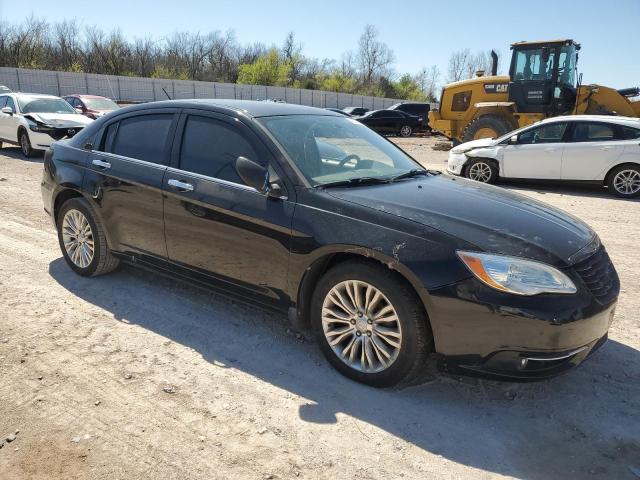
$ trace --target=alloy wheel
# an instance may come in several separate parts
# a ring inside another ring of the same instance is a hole
[[[30,146],[28,137],[26,133],[23,133],[20,138],[20,144],[22,152],[25,156],[28,156],[30,152]]]
[[[613,181],[613,185],[617,192],[623,195],[633,195],[640,192],[640,172],[632,169],[626,169],[628,170],[623,170],[617,173]]]
[[[491,166],[484,162],[477,162],[470,166],[469,171],[469,178],[473,180],[481,182],[486,183],[491,179],[492,173]]]
[[[381,291],[372,285],[358,280],[348,280],[335,285],[327,294],[324,300],[322,310],[322,325],[325,338],[335,354],[340,360],[355,370],[367,373],[377,373],[390,367],[397,358],[402,345],[402,333],[400,321],[395,308]]]
[[[93,260],[95,250],[93,233],[90,225],[84,214],[78,210],[74,209],[70,209],[64,216],[62,224],[62,236],[65,249],[68,256],[75,265],[80,268],[87,268]]]
[[[406,125],[401,127],[400,133],[402,137],[408,137],[411,135],[412,131],[411,127]]]

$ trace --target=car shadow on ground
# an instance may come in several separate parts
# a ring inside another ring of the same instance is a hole
[[[538,182],[519,180],[500,180],[496,185],[518,192],[525,192],[533,191],[543,195],[548,193],[552,194],[569,195],[576,197],[582,197],[599,198],[613,200],[617,200],[621,202],[640,202],[640,198],[624,198],[618,197],[611,193],[608,189],[598,185],[581,185],[553,183],[549,184]]]
[[[311,339],[302,342],[293,334],[288,334],[285,316],[238,303],[226,297],[160,275],[126,266],[107,276],[90,279],[79,277],[60,258],[50,263],[49,274],[63,287],[76,296],[109,312],[117,322],[133,323],[199,352],[214,371],[220,362],[309,400],[299,411],[300,422],[336,424],[339,411],[383,430],[424,450],[462,464],[499,474],[531,479],[566,478],[635,478],[630,468],[640,468],[640,352],[621,343],[610,341],[581,367],[559,378],[539,383],[515,384],[440,376],[427,384],[402,390],[382,390],[366,387],[343,378],[326,363]],[[356,440],[366,444],[369,440],[365,434]]]
[[[0,150],[0,155],[8,157],[13,159],[22,160],[26,162],[43,163],[44,159],[44,152],[40,151],[36,151],[28,158],[23,155],[19,147],[7,144],[3,144],[2,148]]]

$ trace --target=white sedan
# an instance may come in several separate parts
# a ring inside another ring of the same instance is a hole
[[[37,150],[45,150],[56,141],[74,136],[79,131],[93,121],[77,112],[71,105],[61,98],[50,95],[36,94],[16,93],[10,92],[0,92],[0,148],[3,142],[19,145],[25,157],[29,157]]]
[[[461,144],[450,150],[447,169],[449,173],[492,184],[499,178],[550,180],[591,183],[607,186],[612,193],[625,198],[640,196],[640,119],[613,116],[577,115],[551,118],[509,133],[496,139],[481,139]]]

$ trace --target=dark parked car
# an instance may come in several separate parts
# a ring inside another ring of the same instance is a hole
[[[617,274],[596,234],[583,222],[549,206],[499,188],[428,171],[387,140],[349,118],[321,109],[277,103],[224,100],[177,100],[132,106],[96,121],[67,142],[55,143],[45,156],[42,190],[45,210],[53,216],[62,253],[70,268],[80,275],[95,276],[114,270],[120,262],[132,262],[217,288],[287,312],[295,324],[312,326],[325,357],[343,374],[370,385],[385,386],[408,381],[420,372],[429,353],[436,353],[444,370],[472,372],[506,378],[538,378],[556,375],[583,361],[605,341],[620,289]]]
[[[104,97],[93,95],[85,95],[75,94],[63,97],[76,111],[90,118],[95,119],[100,117],[120,108],[119,105],[112,100]]]
[[[429,130],[428,123],[428,116],[430,109],[430,103],[412,102],[403,102],[395,104],[388,108],[390,110],[395,110],[399,111],[418,117],[420,120],[420,126],[422,129]]]
[[[352,116],[360,116],[365,114],[365,113],[369,112],[369,109],[362,107],[347,107],[343,109],[342,110],[342,111]]]
[[[368,112],[364,115],[356,119],[379,133],[384,134],[388,134],[399,135],[403,137],[410,137],[420,126],[420,118],[399,111],[391,110],[377,110]]]

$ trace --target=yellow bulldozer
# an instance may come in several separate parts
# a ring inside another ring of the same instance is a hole
[[[570,39],[533,42],[519,42],[511,45],[512,57],[508,76],[497,76],[497,54],[492,51],[492,75],[486,75],[481,71],[476,74],[476,78],[450,83],[443,88],[439,109],[430,111],[429,124],[431,128],[457,143],[483,138],[500,136],[510,131],[552,116],[580,114],[616,115],[640,117],[640,101],[631,101],[633,97],[640,95],[640,89],[636,87],[619,90],[599,85],[581,85],[581,75],[577,76],[577,64],[580,45]]]

